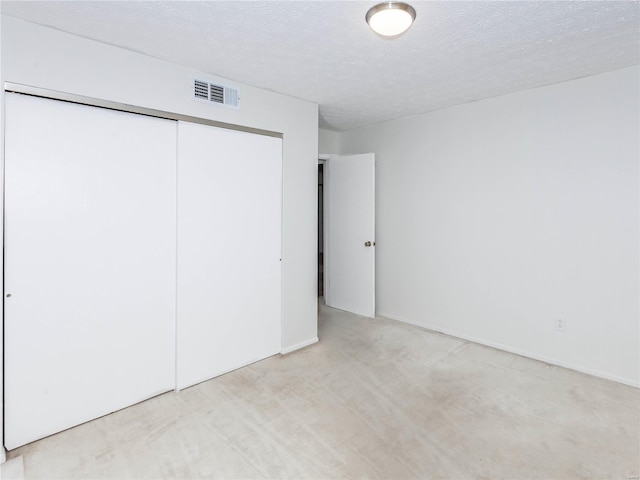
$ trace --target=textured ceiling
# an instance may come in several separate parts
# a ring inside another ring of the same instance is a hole
[[[371,33],[363,18],[374,2],[352,1],[141,1],[1,1],[2,13],[142,53],[237,81],[319,103],[321,127],[339,131],[638,64],[640,39],[639,15],[640,3],[616,1],[514,1],[507,2],[459,1],[410,1],[418,13],[415,24],[404,36],[389,40]]]

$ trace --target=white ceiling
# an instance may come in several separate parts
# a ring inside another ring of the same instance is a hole
[[[379,1],[360,1],[1,1],[2,13],[142,53],[237,81],[319,103],[321,128],[340,131],[392,119],[638,64],[640,53],[640,4],[636,1],[432,1],[409,1],[417,11],[416,23],[406,34],[393,40],[384,39],[371,32],[363,19],[367,10]]]

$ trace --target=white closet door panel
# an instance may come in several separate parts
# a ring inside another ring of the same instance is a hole
[[[281,171],[282,143],[280,139],[194,124],[178,122],[178,277],[177,380],[178,388],[184,388],[280,352],[281,334]]]
[[[176,122],[21,95],[6,94],[6,135],[5,294],[5,341],[5,441],[10,449],[103,415],[172,389],[175,381],[175,182]]]

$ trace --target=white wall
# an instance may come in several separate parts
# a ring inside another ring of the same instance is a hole
[[[194,74],[205,80],[224,80],[177,65],[8,17],[2,15],[2,82],[11,82],[157,109],[283,133],[283,308],[282,347],[286,350],[317,337],[316,294],[316,221],[318,122],[318,105],[240,84],[241,106],[239,110],[192,101],[190,90]]]
[[[335,154],[339,153],[339,145],[340,133],[328,130],[319,129],[318,139],[319,145],[318,150],[320,154]]]
[[[639,68],[635,67],[486,100],[345,132],[339,137],[342,153],[375,152],[377,166],[377,313],[633,385],[640,385],[639,276]],[[566,316],[567,333],[555,332],[553,321],[556,315]]]

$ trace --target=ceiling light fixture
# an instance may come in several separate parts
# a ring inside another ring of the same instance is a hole
[[[402,2],[390,1],[376,5],[369,10],[366,15],[366,20],[372,30],[380,35],[387,37],[393,37],[399,35],[407,30],[412,24],[416,17],[416,12],[412,6]]]

